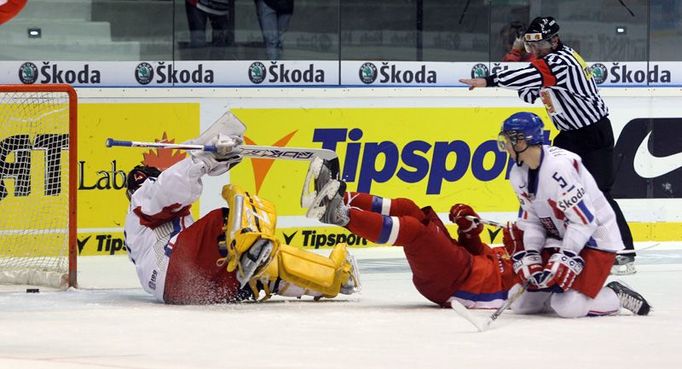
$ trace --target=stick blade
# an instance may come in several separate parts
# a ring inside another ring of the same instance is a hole
[[[488,329],[490,325],[489,322],[480,322],[474,318],[474,317],[469,311],[466,307],[456,300],[450,300],[452,310],[453,310],[460,316],[471,323],[471,324],[475,326],[478,332],[482,332]]]

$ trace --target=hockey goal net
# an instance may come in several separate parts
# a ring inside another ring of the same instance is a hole
[[[69,85],[0,85],[0,284],[43,286],[62,288],[76,286],[77,228],[76,221],[77,157],[76,152],[77,94]]]

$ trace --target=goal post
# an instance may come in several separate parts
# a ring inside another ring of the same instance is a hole
[[[77,185],[78,181],[77,162],[77,94],[71,86],[64,84],[42,85],[0,85],[0,284],[10,284],[46,286],[58,288],[77,287]]]

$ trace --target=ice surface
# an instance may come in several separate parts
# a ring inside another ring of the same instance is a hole
[[[419,295],[412,285],[409,270],[399,248],[386,248],[353,250],[358,257],[363,279],[363,291],[360,295],[320,301],[275,299],[261,304],[198,306],[168,306],[157,303],[139,288],[132,264],[124,257],[83,257],[79,259],[81,289],[63,292],[42,290],[37,294],[0,291],[0,368],[340,368],[504,368],[597,368],[680,368],[682,355],[682,243],[670,244],[641,243],[636,274],[619,278],[638,290],[653,304],[654,310],[649,317],[621,316],[566,320],[551,316],[518,316],[507,310],[488,331],[481,333],[450,309],[438,308]],[[476,318],[485,319],[492,311],[471,311]]]

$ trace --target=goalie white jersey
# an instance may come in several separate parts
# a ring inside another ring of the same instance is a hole
[[[138,277],[145,291],[153,295],[158,301],[163,301],[167,268],[173,246],[180,232],[195,223],[189,211],[190,205],[200,197],[202,190],[201,176],[205,174],[206,169],[204,163],[195,163],[188,157],[163,171],[156,180],[150,178],[132,195],[129,209],[124,226],[125,244],[130,259],[135,265]]]
[[[521,205],[517,224],[524,232],[524,243],[526,249],[540,250],[545,247],[559,247],[579,253],[585,246],[604,251],[615,252],[624,248],[618,229],[614,212],[596,183],[593,177],[583,165],[580,157],[573,153],[553,146],[543,146],[539,168],[531,171],[526,164],[518,167],[515,163],[510,173],[510,180]]]

